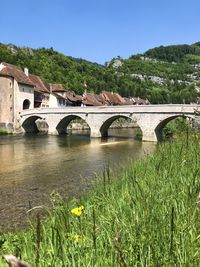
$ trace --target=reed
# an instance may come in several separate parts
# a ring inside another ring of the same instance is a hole
[[[134,162],[130,162],[117,174],[106,168],[103,175],[95,185],[94,190],[79,199],[74,199],[65,204],[58,196],[54,196],[54,204],[47,219],[39,221],[25,232],[2,234],[1,238],[4,242],[0,243],[1,255],[8,254],[14,254],[33,266],[47,267],[72,266],[110,267],[127,266],[148,267],[163,266],[198,267],[200,262],[200,222],[199,218],[200,208],[199,198],[200,186],[200,135],[189,133],[172,142],[160,144],[155,154]],[[7,266],[2,257],[0,266]]]

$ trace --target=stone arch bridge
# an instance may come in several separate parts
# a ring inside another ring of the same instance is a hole
[[[88,107],[75,107],[34,109],[24,110],[20,113],[20,123],[25,132],[35,132],[37,128],[35,121],[39,119],[45,120],[48,125],[48,134],[57,134],[64,133],[68,124],[77,117],[82,119],[87,123],[90,128],[90,137],[102,137],[107,135],[109,126],[117,119],[121,117],[128,118],[137,123],[141,130],[143,135],[143,141],[160,141],[162,134],[162,128],[170,121],[177,117],[186,117],[194,119],[200,109],[200,105],[172,104],[167,105],[160,105],[128,106],[110,106]]]

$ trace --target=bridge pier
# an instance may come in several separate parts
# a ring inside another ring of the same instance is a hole
[[[59,133],[57,129],[57,127],[59,120],[56,118],[53,119],[53,117],[52,119],[50,115],[47,121],[48,127],[48,134],[53,135],[59,135]]]
[[[59,135],[58,130],[57,132],[56,128],[49,128],[48,130],[48,134],[51,135]]]
[[[95,138],[101,138],[102,136],[99,128],[90,128],[90,137]]]
[[[147,134],[147,131],[145,134],[143,131],[142,141],[149,142],[157,142],[158,140],[156,135],[154,131],[150,133],[149,130]]]
[[[100,116],[97,117],[97,114],[95,117],[95,114],[89,114],[86,118],[85,120],[87,123],[90,129],[90,137],[95,138],[101,138],[102,136],[101,128],[102,124],[102,120],[103,120],[101,113]]]
[[[144,114],[144,116],[140,117],[137,122],[142,132],[142,141],[151,142],[157,142],[158,140],[157,133],[156,135],[155,129],[159,122],[159,120],[157,119],[153,119],[153,118],[152,114]]]

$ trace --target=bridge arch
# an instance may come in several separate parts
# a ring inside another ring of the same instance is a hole
[[[85,123],[87,124],[88,128],[90,128],[90,127],[86,120],[85,121],[85,117],[80,115],[69,115],[67,116],[66,116],[60,120],[61,121],[57,124],[56,129],[59,135],[60,134],[66,134],[67,132],[67,128],[71,121],[72,122],[73,120],[80,119]]]
[[[22,124],[22,127],[26,133],[38,133],[39,131],[39,130],[37,126],[36,121],[39,119],[43,119],[39,116],[31,116],[26,119],[25,120]]]
[[[187,115],[178,114],[180,115],[176,115],[170,116],[166,118],[159,122],[155,129],[155,133],[157,138],[157,141],[161,141],[163,138],[163,128],[171,121],[179,117],[180,119],[180,117],[185,118],[193,119],[193,116]]]
[[[133,120],[129,115],[125,115],[119,114],[121,115],[112,115],[112,117],[110,117],[105,121],[104,122],[101,126],[100,128],[100,132],[102,137],[106,137],[108,136],[108,132],[109,128],[113,122],[121,118],[129,119],[129,120],[133,122]],[[138,127],[140,126],[137,123]]]

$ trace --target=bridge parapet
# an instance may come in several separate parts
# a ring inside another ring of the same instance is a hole
[[[120,113],[118,112],[125,113],[158,113],[194,113],[194,111],[196,111],[200,110],[200,105],[194,104],[190,105],[182,104],[167,104],[165,105],[135,105],[113,106],[108,106],[86,107],[76,107],[54,108],[40,108],[30,109],[24,110],[20,112],[20,115],[23,116],[34,114],[45,114],[66,113],[99,113]]]

